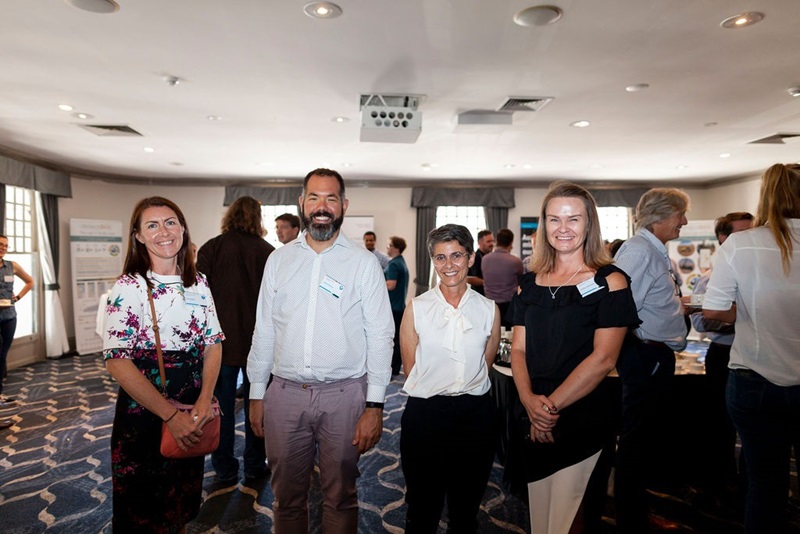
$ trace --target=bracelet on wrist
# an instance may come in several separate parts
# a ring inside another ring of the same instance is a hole
[[[170,417],[169,415],[169,417],[162,422],[167,423],[175,417],[179,411],[180,410],[176,409],[175,410]]]
[[[384,403],[380,402],[367,401],[365,404],[366,409],[367,408],[378,408],[383,409],[384,407]]]

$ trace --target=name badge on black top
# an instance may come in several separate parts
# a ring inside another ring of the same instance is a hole
[[[594,293],[601,290],[603,286],[599,286],[595,281],[593,277],[587,280],[576,285],[581,297],[585,297]]]

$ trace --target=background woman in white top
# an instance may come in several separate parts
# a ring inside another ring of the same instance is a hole
[[[448,532],[476,532],[479,508],[491,470],[499,435],[495,405],[489,394],[490,384],[488,372],[495,358],[499,342],[500,320],[499,312],[494,302],[470,289],[466,281],[468,270],[474,260],[473,239],[468,229],[459,225],[448,224],[431,231],[428,236],[427,247],[440,281],[436,287],[413,300],[406,309],[401,326],[401,351],[403,367],[409,375],[403,389],[409,396],[402,418],[400,447],[402,467],[406,482],[406,534],[436,533],[444,502],[448,499]]]
[[[789,446],[800,444],[800,332],[797,325],[800,314],[800,269],[796,263],[800,255],[800,164],[775,164],[763,174],[759,203],[753,229],[731,235],[719,249],[703,305],[705,317],[735,324],[736,333],[731,350],[727,388],[728,411],[741,439],[748,479],[744,530],[749,533],[784,532],[788,530],[786,510],[789,481]]]

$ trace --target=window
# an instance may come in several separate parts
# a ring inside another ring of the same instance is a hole
[[[9,244],[8,251],[5,258],[16,263],[29,275],[34,276],[34,255],[33,216],[32,209],[33,195],[32,191],[22,188],[6,185],[6,217],[5,226]],[[32,335],[35,330],[34,311],[34,293],[37,287],[15,305],[17,313],[17,328],[15,334],[15,338]],[[23,284],[19,278],[15,277],[14,286],[15,293],[19,291]]]
[[[278,240],[276,233],[275,224],[276,217],[285,213],[288,213],[299,216],[298,205],[262,205],[261,207],[263,223],[268,232],[265,239],[277,249],[284,245]]]
[[[632,234],[632,220],[630,208],[620,206],[620,207],[597,207],[600,224],[601,237],[605,240],[611,242],[617,239],[627,240]]]
[[[437,208],[436,217],[436,226],[437,228],[445,224],[459,224],[465,226],[472,234],[474,240],[477,240],[477,234],[482,230],[486,229],[486,221],[484,208],[480,206],[441,206]],[[473,246],[477,247],[477,243]]]

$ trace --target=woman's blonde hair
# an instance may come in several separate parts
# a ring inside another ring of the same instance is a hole
[[[586,235],[583,246],[584,262],[589,268],[596,270],[613,262],[607,251],[601,235],[595,199],[587,190],[580,186],[566,181],[557,181],[552,183],[542,203],[534,256],[530,267],[532,272],[539,273],[546,273],[554,271],[556,258],[555,250],[547,239],[546,218],[546,210],[549,202],[555,198],[579,198],[583,203],[587,214]]]
[[[793,240],[798,238],[792,235],[791,229],[787,223],[786,219],[800,219],[800,164],[774,164],[763,173],[758,207],[753,227],[768,226],[780,250],[784,272],[787,277],[791,269],[791,263],[793,251]]]

